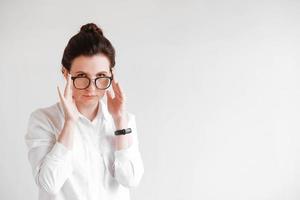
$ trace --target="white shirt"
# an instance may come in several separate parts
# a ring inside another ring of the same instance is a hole
[[[49,107],[38,109],[31,113],[28,124],[28,131],[25,137],[25,140],[28,147],[28,158],[32,167],[32,171],[35,182],[39,189],[39,200],[125,200],[130,200],[129,188],[137,186],[142,178],[144,171],[143,162],[139,151],[137,133],[134,114],[128,113],[128,125],[132,130],[133,142],[131,146],[126,149],[116,151],[114,145],[114,133],[115,129],[114,122],[108,111],[105,103],[100,99],[97,116],[91,121],[81,114],[74,130],[73,145],[72,151],[57,141],[58,136],[64,125],[64,112],[59,102]]]

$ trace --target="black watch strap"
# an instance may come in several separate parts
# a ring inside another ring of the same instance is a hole
[[[115,133],[115,135],[123,135],[128,134],[132,132],[132,129],[131,128],[127,128],[127,129],[116,130]]]

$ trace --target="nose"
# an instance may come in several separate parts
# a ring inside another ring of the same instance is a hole
[[[88,88],[86,88],[86,90],[91,91],[93,91],[97,89],[95,85],[94,81],[91,81],[91,82]]]

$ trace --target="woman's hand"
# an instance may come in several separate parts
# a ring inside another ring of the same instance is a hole
[[[115,124],[115,128],[118,130],[128,128],[128,120],[125,114],[125,96],[118,82],[117,84],[113,78],[112,86],[114,93],[114,99],[112,96],[112,92],[108,90],[107,90],[108,110],[112,116]],[[125,149],[132,145],[132,138],[131,134],[126,134],[128,135],[122,135],[115,137],[115,148],[116,150],[120,150]]]
[[[68,73],[67,79],[67,83],[64,91],[64,95],[62,95],[62,92],[61,92],[59,87],[57,87],[60,99],[61,104],[63,108],[65,116],[65,122],[77,122],[77,121],[79,117],[79,113],[76,106],[75,102],[72,95],[71,82],[71,74]]]
[[[118,82],[117,84],[114,78],[113,80],[112,83],[113,93],[114,91],[114,97],[112,96],[112,92],[109,90],[107,90],[108,111],[109,111],[113,118],[115,122],[122,121],[124,121],[125,115],[125,96]]]

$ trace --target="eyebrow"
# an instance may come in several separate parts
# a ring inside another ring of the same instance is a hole
[[[79,72],[75,72],[75,74],[79,74],[84,73],[82,74],[90,75],[90,74],[83,71],[77,71]],[[100,72],[99,72],[95,75],[108,74],[108,72],[106,71],[102,71]]]

